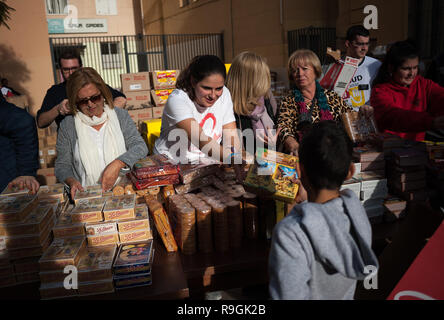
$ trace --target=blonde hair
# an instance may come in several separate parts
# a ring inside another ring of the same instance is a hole
[[[106,103],[111,109],[114,108],[113,101],[111,93],[109,89],[101,77],[95,69],[88,67],[84,67],[77,70],[71,74],[67,81],[67,85],[66,87],[68,100],[68,104],[73,113],[76,114],[78,110],[77,105],[77,96],[79,91],[85,86],[89,84],[94,84],[100,92],[104,98]]]
[[[288,74],[288,78],[293,85],[294,83],[293,75],[296,66],[300,63],[306,64],[310,64],[313,68],[318,80],[322,74],[322,70],[321,63],[317,55],[312,50],[306,49],[301,49],[297,50],[289,57],[287,69]]]
[[[268,94],[271,84],[270,70],[264,58],[257,54],[250,52],[242,52],[234,58],[228,73],[226,85],[230,91],[233,103],[234,112],[239,115],[249,116],[256,105],[259,98]]]

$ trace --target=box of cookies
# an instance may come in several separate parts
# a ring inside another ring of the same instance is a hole
[[[63,281],[61,282],[42,283],[39,289],[40,291],[40,295],[42,300],[46,300],[60,298],[65,298],[79,295],[77,289],[65,289]]]
[[[24,194],[22,195],[10,196],[4,197],[0,197],[0,224],[4,224],[17,223],[23,222],[32,210],[37,206],[38,200],[37,195],[32,195]]]
[[[148,207],[144,204],[138,204],[135,208],[135,219],[121,220],[117,221],[118,230],[120,233],[138,230],[150,230],[150,225],[148,213]]]
[[[83,296],[94,295],[112,293],[114,292],[114,286],[113,279],[111,276],[110,278],[101,280],[96,280],[88,282],[79,282],[78,288],[78,292],[79,296]]]
[[[115,255],[117,250],[117,246],[113,245],[109,246],[93,247],[88,247],[82,254],[79,261],[77,268],[78,268],[78,278],[79,282],[88,282],[111,278],[112,278],[112,266]]]
[[[84,191],[77,191],[73,199],[76,206],[79,200],[98,198],[102,197],[102,189],[101,185],[95,185],[84,188]]]
[[[84,223],[80,222],[73,221],[71,214],[69,212],[65,212],[60,215],[55,226],[54,225],[53,232],[54,238],[67,238],[79,236],[84,236],[85,232]]]
[[[86,243],[85,238],[81,237],[76,238],[69,238],[65,239],[59,238],[54,240],[49,247],[44,253],[39,261],[40,271],[49,271],[62,269],[68,265],[77,265],[79,259],[82,252],[86,248]]]
[[[108,199],[105,204],[103,211],[104,221],[115,221],[125,219],[134,219],[135,215],[136,195],[132,193],[131,195],[115,196]]]
[[[27,194],[31,191],[30,190],[26,188],[20,188],[17,186],[9,186],[9,185],[0,193],[0,197],[5,196],[11,196]]]
[[[95,236],[108,234],[115,233],[118,231],[116,222],[104,222],[100,223],[89,223],[85,224],[85,228],[87,236]]]
[[[112,233],[99,235],[87,235],[88,246],[100,246],[113,245],[117,245],[119,242],[119,236],[117,232]]]
[[[74,222],[81,222],[88,223],[99,222],[103,221],[103,215],[102,211],[105,204],[106,199],[102,198],[94,198],[90,199],[86,199],[78,200],[75,206],[71,212],[72,220]]]
[[[152,277],[151,273],[146,273],[144,274],[125,276],[114,277],[114,285],[116,289],[122,289],[138,287],[142,286],[151,285],[152,283]]]
[[[44,242],[50,233],[53,226],[54,226],[55,220],[50,218],[43,228],[41,232],[33,235],[18,235],[10,236],[6,237],[5,241],[7,249],[12,249],[27,248],[37,246],[41,246]]]
[[[8,236],[31,235],[40,234],[46,225],[47,226],[49,220],[54,219],[53,208],[54,207],[48,206],[44,207],[36,207],[22,223],[13,224],[7,225],[0,225],[0,236]]]
[[[120,246],[120,247],[113,265],[114,276],[128,275],[141,274],[151,272],[151,258],[153,246],[153,242],[154,241],[150,240],[142,243],[132,244],[125,244]]]
[[[41,199],[59,199],[60,201],[64,201],[65,199],[65,188],[64,184],[57,184],[53,185],[46,185],[40,186],[38,193],[38,198]]]
[[[144,230],[135,230],[127,232],[121,233],[119,233],[119,237],[121,245],[122,244],[140,242],[148,240],[153,239],[153,237],[151,231],[147,229],[142,229]]]

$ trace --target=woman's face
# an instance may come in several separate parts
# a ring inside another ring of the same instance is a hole
[[[302,62],[298,62],[294,67],[293,65],[293,70],[292,75],[296,86],[300,89],[308,88],[312,86],[313,86],[316,80],[316,74],[314,69],[312,65],[308,63]]]
[[[213,74],[208,76],[193,86],[194,90],[195,97],[194,101],[201,106],[207,108],[212,107],[214,104],[223,93],[224,81],[224,77],[219,74]]]
[[[93,116],[100,117],[104,110],[104,99],[101,93],[97,87],[93,84],[87,84],[78,91],[77,97],[77,101],[76,103],[79,110],[86,115],[92,118]]]
[[[405,86],[409,86],[413,81],[416,77],[418,73],[419,63],[419,58],[411,58],[413,59],[408,59],[399,67],[394,71],[392,76],[394,81],[401,85]]]

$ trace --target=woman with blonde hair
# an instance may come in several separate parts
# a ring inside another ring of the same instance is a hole
[[[271,144],[275,144],[275,135],[271,129],[275,129],[275,125],[277,118],[277,104],[270,90],[271,80],[269,68],[264,58],[257,54],[252,52],[243,52],[235,57],[228,73],[226,85],[231,93],[237,128],[242,131],[246,129],[252,129],[256,138],[262,140],[266,145]]]
[[[83,187],[101,183],[103,191],[111,190],[120,175],[133,166],[135,162],[146,156],[148,152],[147,147],[127,111],[119,108],[114,108],[112,96],[110,91],[98,73],[92,68],[81,68],[73,73],[69,78],[67,84],[68,105],[73,114],[65,117],[61,123],[58,133],[56,148],[58,154],[55,165],[55,174],[58,180],[65,183],[70,189],[72,199],[77,190],[83,191]]]
[[[279,136],[284,145],[284,151],[290,154],[297,155],[298,153],[299,143],[302,133],[314,123],[326,120],[334,120],[338,123],[341,119],[340,115],[346,112],[353,110],[339,95],[332,91],[324,89],[319,83],[318,79],[321,77],[322,71],[320,60],[312,50],[302,49],[294,52],[289,58],[287,68],[289,80],[293,88],[292,92],[284,98],[280,106],[280,110],[278,120]]]

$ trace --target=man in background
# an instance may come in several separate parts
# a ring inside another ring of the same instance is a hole
[[[82,67],[81,57],[76,52],[66,51],[59,57],[59,65],[62,72],[63,82],[49,88],[44,99],[41,107],[36,116],[37,124],[39,128],[43,128],[48,127],[54,120],[59,128],[60,123],[66,115],[71,114],[70,108],[69,110],[66,89],[66,84],[70,75],[77,70]],[[108,86],[112,94],[114,105],[121,108],[125,107],[126,101],[126,96],[120,92]]]

